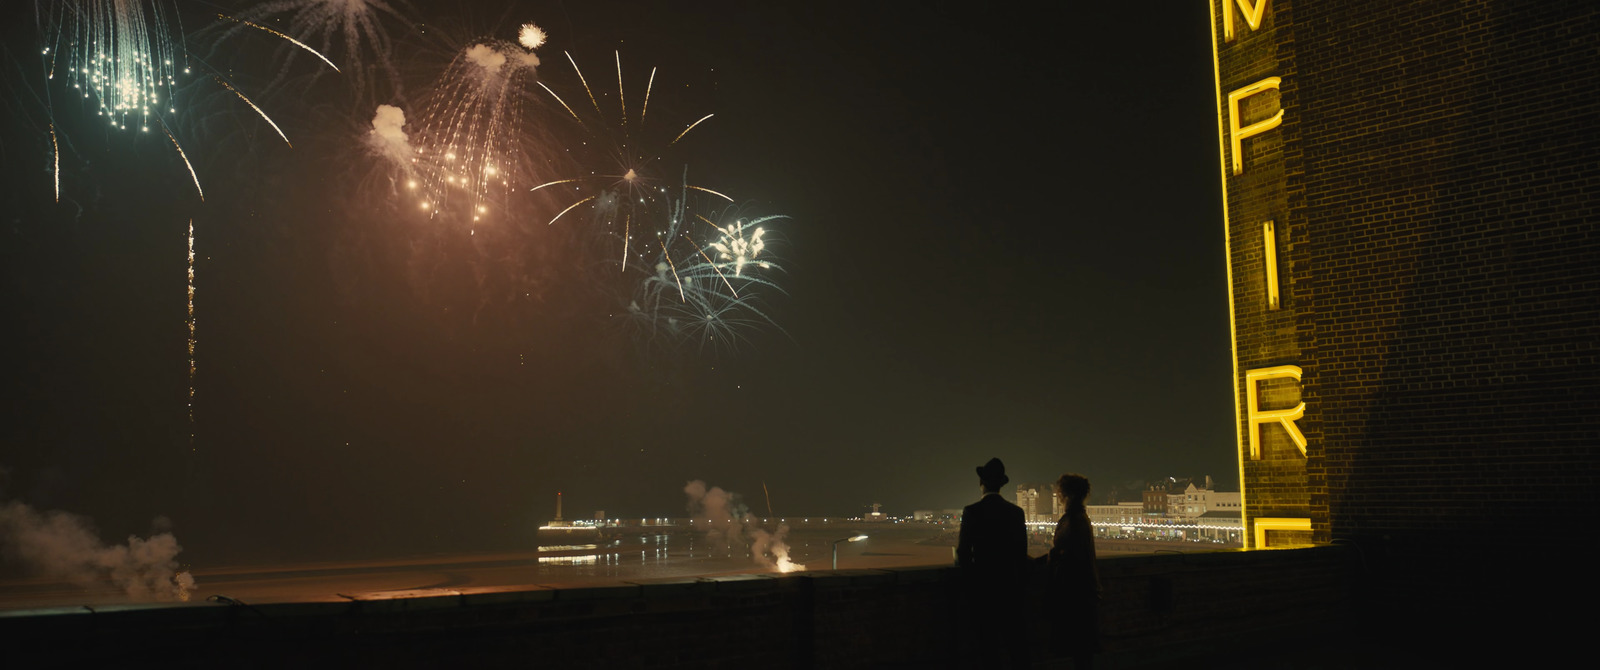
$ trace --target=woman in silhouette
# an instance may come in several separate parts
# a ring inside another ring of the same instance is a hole
[[[1095,565],[1096,559],[1092,526],[1085,505],[1090,489],[1089,481],[1081,475],[1070,473],[1061,476],[1056,483],[1057,492],[1064,502],[1065,512],[1058,522],[1048,560],[1050,577],[1050,601],[1045,607],[1054,614],[1057,652],[1072,657],[1075,670],[1083,670],[1092,667],[1093,655],[1101,650],[1098,632],[1098,607],[1100,587]]]

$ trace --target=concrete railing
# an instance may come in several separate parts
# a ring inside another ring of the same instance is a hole
[[[963,627],[958,569],[923,567],[645,581],[607,586],[336,603],[109,608],[0,616],[0,634],[16,667],[143,661],[264,667],[346,664],[359,667],[488,666],[679,668],[946,666],[960,653]],[[1337,546],[1294,550],[1167,553],[1101,559],[1103,667],[1127,667],[1186,658],[1210,658],[1250,641],[1281,640],[1338,625],[1348,601],[1349,554]],[[1022,626],[1038,660],[1048,658],[1049,628],[1032,604],[996,614]]]

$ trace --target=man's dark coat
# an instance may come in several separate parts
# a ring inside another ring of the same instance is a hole
[[[958,565],[965,569],[973,578],[987,582],[1014,582],[1020,580],[1027,563],[1027,538],[1023,512],[1021,508],[1007,501],[995,492],[964,508],[956,552]]]

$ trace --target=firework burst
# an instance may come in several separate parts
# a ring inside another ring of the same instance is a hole
[[[530,141],[523,107],[528,97],[528,82],[534,78],[540,59],[532,52],[503,39],[476,40],[457,54],[440,78],[415,124],[408,125],[405,111],[393,106],[380,106],[367,139],[368,146],[398,169],[404,184],[404,195],[416,210],[431,217],[461,213],[478,222],[491,213],[491,204],[503,201],[510,189],[528,184],[534,171],[529,152],[536,143]]]
[[[635,244],[625,259],[623,271],[633,287],[624,317],[639,342],[676,347],[690,346],[701,352],[731,350],[745,342],[748,331],[768,327],[782,330],[763,308],[764,294],[783,291],[773,278],[783,270],[772,259],[767,247],[768,227],[787,218],[773,215],[750,219],[740,216],[736,208],[726,207],[717,215],[722,224],[697,212],[690,204],[696,197],[689,186],[681,185],[675,198],[669,195],[665,224],[645,243]]]
[[[39,10],[45,19],[47,45],[44,49],[50,80],[63,80],[78,94],[97,105],[96,115],[112,128],[127,130],[131,126],[146,133],[159,123],[160,115],[176,113],[171,100],[176,81],[176,63],[183,49],[170,18],[171,8],[159,0],[61,0]]]
[[[366,91],[368,72],[375,70],[382,71],[397,93],[401,88],[401,78],[393,62],[393,43],[384,24],[384,19],[403,22],[408,21],[402,12],[411,9],[401,0],[274,0],[258,5],[236,15],[223,17],[237,24],[223,35],[226,39],[247,30],[264,30],[280,37],[297,48],[288,51],[283,65],[285,72],[299,53],[310,52],[338,72],[350,74],[355,90]],[[342,45],[341,67],[324,54],[333,54]]]
[[[141,134],[158,130],[168,137],[193,177],[194,173],[181,145],[171,132],[167,120],[177,113],[174,97],[183,44],[172,19],[175,10],[162,0],[64,0],[37,6],[44,30],[44,55],[48,80],[65,84],[74,97],[89,104],[104,127],[121,131],[132,130]],[[56,122],[54,104],[48,103],[56,200],[60,202],[60,125]],[[195,176],[197,193],[202,191]]]
[[[187,54],[171,0],[62,0],[38,5],[45,44],[43,52],[48,80],[63,83],[75,97],[90,104],[99,120],[114,130],[165,135],[182,161],[203,201],[204,193],[198,173],[174,130],[178,125],[180,76],[193,73],[190,63],[205,64]],[[213,71],[213,81],[248,106],[288,144],[288,137],[271,117],[221,73]],[[60,136],[65,132],[56,119],[55,104],[47,102],[57,202],[60,198]]]
[[[630,108],[620,52],[614,52],[616,83],[616,109],[605,111],[576,59],[569,53],[564,54],[585,98],[577,98],[577,89],[567,91],[566,97],[542,80],[539,85],[586,137],[581,143],[579,161],[589,167],[587,173],[547,182],[531,189],[535,191],[555,187],[570,191],[573,197],[551,222],[587,205],[602,226],[622,229],[615,232],[625,239],[631,236],[631,222],[649,220],[651,212],[667,206],[669,178],[663,176],[680,168],[668,159],[668,151],[715,114],[706,114],[689,123],[676,125],[660,122],[647,122],[657,69],[651,68],[641,87],[635,87],[636,107]],[[716,196],[732,204],[733,199],[716,191],[696,185],[686,185],[690,189]],[[580,104],[586,98],[591,105]],[[576,100],[576,108],[568,99]]]
[[[753,220],[738,216],[733,198],[717,190],[688,182],[688,169],[672,157],[673,148],[698,133],[716,115],[706,112],[672,123],[650,114],[658,70],[637,71],[632,88],[619,53],[614,53],[615,89],[598,94],[574,57],[565,54],[577,81],[564,93],[542,80],[539,84],[585,137],[579,161],[588,166],[587,174],[547,182],[532,189],[558,190],[569,198],[549,223],[588,218],[587,227],[601,243],[594,246],[616,269],[604,283],[619,283],[625,306],[621,313],[623,322],[640,343],[707,350],[735,349],[752,329],[778,328],[763,306],[763,295],[781,291],[774,278],[781,271],[768,252],[768,227],[785,217],[771,216]]]

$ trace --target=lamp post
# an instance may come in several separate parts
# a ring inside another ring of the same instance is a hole
[[[832,569],[837,570],[838,561],[837,546],[840,542],[855,542],[867,539],[868,535],[860,534],[851,537],[838,539],[831,542],[832,556]]]

